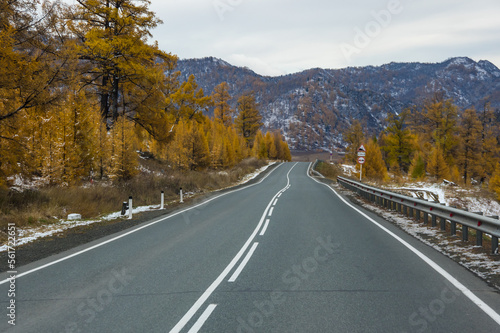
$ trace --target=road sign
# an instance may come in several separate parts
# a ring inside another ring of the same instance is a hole
[[[364,164],[365,162],[365,157],[358,157],[358,163],[360,164]]]
[[[366,152],[363,151],[359,151],[357,154],[358,157],[365,157],[366,156]]]
[[[366,152],[366,147],[365,149],[364,145],[362,145],[358,148],[358,152]]]

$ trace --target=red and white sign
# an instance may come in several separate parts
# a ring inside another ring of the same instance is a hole
[[[365,162],[365,157],[358,157],[358,163],[360,164],[364,164]]]
[[[364,145],[362,145],[358,148],[358,152],[366,152],[366,147],[365,149]]]

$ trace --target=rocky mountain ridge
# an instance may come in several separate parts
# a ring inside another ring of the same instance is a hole
[[[280,129],[292,148],[301,150],[326,149],[342,146],[342,133],[351,123],[353,119],[359,119],[365,124],[367,135],[376,134],[383,129],[385,119],[389,114],[400,113],[406,108],[421,105],[438,94],[447,99],[451,98],[462,109],[473,107],[481,110],[487,102],[500,114],[500,70],[491,62],[484,60],[478,62],[466,57],[452,58],[440,63],[390,63],[382,66],[350,67],[342,69],[326,69],[316,68],[293,74],[276,77],[261,76],[247,68],[234,66],[220,59],[210,58],[180,60],[177,68],[182,74],[183,80],[193,73],[206,94],[211,94],[215,86],[224,81],[230,85],[230,94],[234,97],[231,103],[235,107],[237,98],[245,93],[254,92],[260,105],[266,129]]]

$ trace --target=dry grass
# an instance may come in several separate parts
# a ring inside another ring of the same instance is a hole
[[[8,223],[15,223],[18,228],[32,227],[56,222],[60,219],[66,218],[69,213],[80,213],[84,219],[94,218],[120,210],[122,202],[127,200],[131,194],[134,199],[134,204],[139,206],[159,204],[160,191],[164,191],[167,200],[172,200],[178,197],[179,190],[182,186],[184,192],[200,193],[230,186],[238,181],[244,176],[263,166],[267,162],[254,159],[246,159],[230,170],[218,171],[191,171],[185,172],[175,171],[156,161],[150,160],[141,160],[144,172],[129,181],[112,184],[107,181],[97,182],[78,187],[48,187],[20,192],[12,190],[0,189],[0,241],[4,240]]]
[[[325,162],[321,161],[316,165],[315,170],[322,174],[325,177],[331,179],[336,180],[337,177],[342,175],[342,171],[338,166],[337,164],[332,164]]]

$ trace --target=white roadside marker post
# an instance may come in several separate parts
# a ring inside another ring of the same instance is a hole
[[[180,190],[180,203],[183,203],[183,191],[181,187]]]
[[[129,219],[132,219],[133,213],[132,215],[133,204],[132,200],[132,196],[129,196]]]
[[[161,204],[160,209],[163,210],[164,208],[164,191],[161,191]]]

